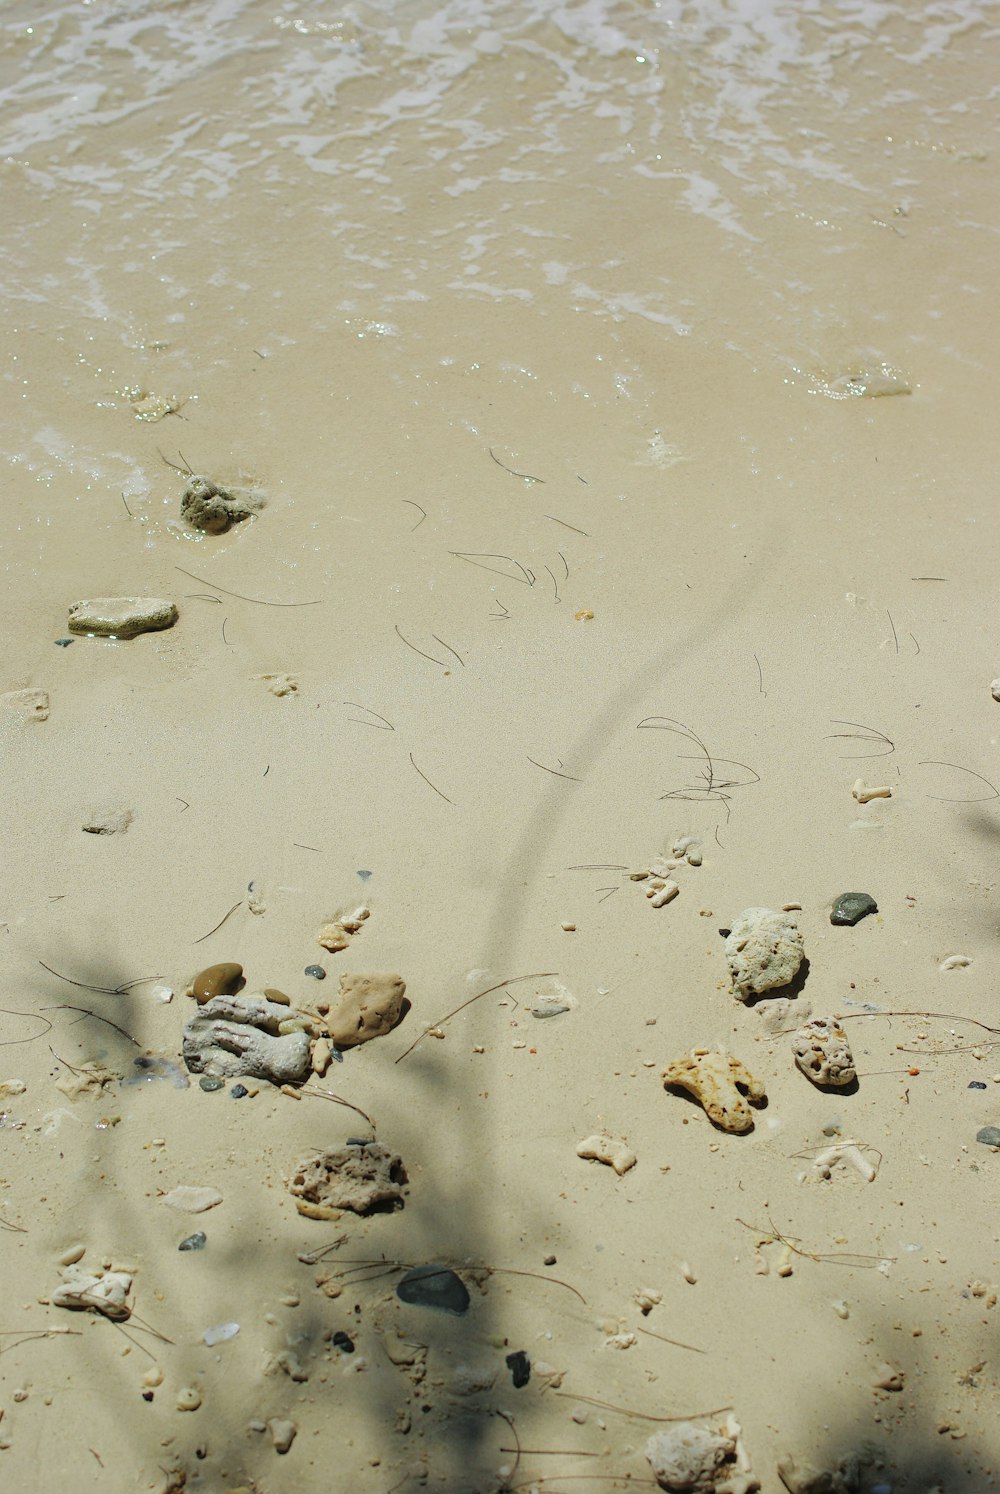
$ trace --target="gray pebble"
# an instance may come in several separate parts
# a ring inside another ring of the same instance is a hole
[[[993,1147],[1000,1147],[1000,1128],[993,1126],[985,1126],[976,1133],[976,1138],[977,1142]]]
[[[184,1239],[178,1246],[178,1251],[185,1252],[201,1250],[207,1244],[207,1237],[204,1232],[199,1231]]]
[[[203,1076],[199,1081],[199,1086],[203,1091],[210,1092],[221,1090],[224,1086],[224,1080],[214,1076]]]
[[[451,1270],[439,1265],[426,1265],[413,1268],[404,1275],[397,1284],[396,1293],[400,1300],[406,1303],[430,1308],[456,1315],[464,1315],[470,1304],[469,1293],[460,1278]]]
[[[311,965],[304,968],[304,974],[318,980],[322,980],[326,978],[326,971],[322,966],[316,965]]]
[[[239,1083],[232,1087],[230,1094],[233,1099],[240,1099],[247,1096],[250,1093],[246,1086]]]
[[[868,893],[848,892],[839,896],[834,903],[830,916],[830,924],[853,926],[867,915],[876,913],[878,910],[876,901]]]

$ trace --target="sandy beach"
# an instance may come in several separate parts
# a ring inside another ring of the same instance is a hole
[[[1000,812],[995,244],[1000,231],[995,10],[973,0],[941,5],[597,3],[96,4],[11,0],[0,19],[4,191],[6,647],[0,689],[2,793],[0,1488],[210,1494],[597,1494],[631,1488],[738,1494],[976,1494],[1000,1487],[997,1391],[1000,1026],[996,1000]],[[139,599],[136,637],[106,620],[121,599]],[[831,921],[845,893],[866,894],[856,922]],[[176,608],[146,632],[150,598]]]

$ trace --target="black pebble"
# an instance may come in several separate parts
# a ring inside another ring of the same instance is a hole
[[[513,1387],[518,1390],[530,1381],[531,1367],[529,1356],[523,1351],[516,1351],[506,1356],[507,1367],[511,1370]]]
[[[456,1315],[462,1315],[468,1310],[471,1298],[463,1282],[453,1271],[440,1265],[431,1264],[415,1267],[406,1273],[397,1284],[396,1293],[400,1300],[406,1303],[444,1311]]]
[[[318,980],[322,980],[326,978],[326,971],[322,966],[316,965],[311,965],[304,968],[304,974]]]
[[[207,1237],[204,1232],[199,1231],[191,1235],[182,1241],[178,1246],[178,1250],[184,1252],[200,1250],[207,1244]]]
[[[719,935],[724,938],[728,938],[731,934],[732,930],[728,928],[721,928],[717,930]]]
[[[203,1076],[199,1081],[199,1087],[206,1092],[212,1092],[220,1090],[224,1087],[224,1080],[213,1076]]]
[[[353,1353],[355,1348],[353,1340],[343,1330],[339,1330],[334,1333],[331,1341],[333,1346],[341,1350],[346,1353]]]
[[[230,1089],[230,1096],[235,1099],[241,1099],[249,1094],[248,1088],[239,1082]]]
[[[982,1081],[971,1081],[968,1085],[968,1089],[981,1090],[987,1090],[987,1084]]]
[[[830,916],[830,924],[844,926],[855,926],[863,917],[878,912],[876,901],[868,893],[848,892],[840,895],[835,901]]]
[[[54,640],[56,645],[64,648],[70,646],[75,640],[72,638],[62,638]]]

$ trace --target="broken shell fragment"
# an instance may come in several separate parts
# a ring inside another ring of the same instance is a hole
[[[636,1165],[637,1157],[624,1143],[615,1140],[604,1134],[590,1136],[577,1144],[576,1156],[588,1160],[595,1160],[610,1166],[620,1176]]]
[[[68,610],[68,626],[71,633],[126,639],[130,639],[144,632],[168,629],[178,620],[178,609],[174,603],[165,599],[134,597],[102,597],[72,603]]]
[[[754,1118],[746,1100],[759,1105],[766,1100],[764,1085],[754,1078],[742,1062],[722,1051],[694,1048],[688,1057],[673,1063],[663,1070],[661,1076],[664,1085],[685,1089],[701,1103],[711,1121],[721,1129],[734,1134],[746,1133],[753,1128]]]
[[[856,1080],[856,1071],[852,1053],[844,1030],[833,1018],[816,1018],[801,1026],[793,1036],[793,1049],[796,1065],[817,1086],[844,1087]]]
[[[725,952],[733,983],[733,993],[738,1000],[746,1002],[753,996],[786,986],[796,977],[804,958],[803,940],[794,911],[777,912],[765,907],[752,907],[743,911],[734,922],[725,942]]]

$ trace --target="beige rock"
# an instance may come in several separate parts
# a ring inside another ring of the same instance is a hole
[[[178,611],[174,603],[165,599],[137,597],[102,597],[72,603],[69,609],[68,624],[71,633],[130,639],[144,632],[162,630],[170,627],[177,621]]]
[[[787,986],[797,974],[804,958],[803,940],[793,911],[775,911],[761,906],[745,909],[734,922],[725,943],[725,952],[732,978],[734,994],[739,1001],[746,1002],[756,995]]]
[[[712,1428],[691,1422],[681,1422],[652,1436],[645,1445],[646,1456],[661,1488],[686,1494],[748,1494],[761,1486],[753,1475],[742,1441],[740,1424],[729,1414]]]
[[[388,973],[344,975],[340,977],[341,997],[325,1019],[328,1036],[338,1048],[348,1048],[388,1033],[399,1024],[405,1014],[405,983],[399,975]]]
[[[295,1439],[298,1429],[296,1423],[288,1419],[275,1418],[268,1421],[267,1426],[275,1448],[279,1454],[286,1454],[290,1449]]]
[[[820,1086],[842,1087],[852,1084],[857,1077],[852,1053],[844,1030],[833,1018],[816,1018],[800,1026],[793,1037],[793,1049],[796,1065],[813,1083]]]
[[[700,1101],[711,1121],[722,1129],[732,1133],[745,1133],[753,1128],[753,1115],[747,1102],[760,1103],[766,1099],[764,1085],[753,1077],[743,1063],[723,1051],[694,1048],[688,1057],[670,1064],[661,1074],[664,1085],[685,1089]]]
[[[298,1163],[293,1174],[286,1182],[289,1192],[295,1197],[297,1210],[306,1217],[321,1219],[337,1219],[345,1209],[363,1216],[381,1208],[403,1206],[403,1186],[408,1180],[401,1158],[376,1141],[312,1155]]]
[[[577,1143],[576,1155],[587,1160],[595,1160],[612,1167],[620,1177],[636,1165],[637,1159],[635,1154],[623,1143],[603,1134],[595,1134]]]

